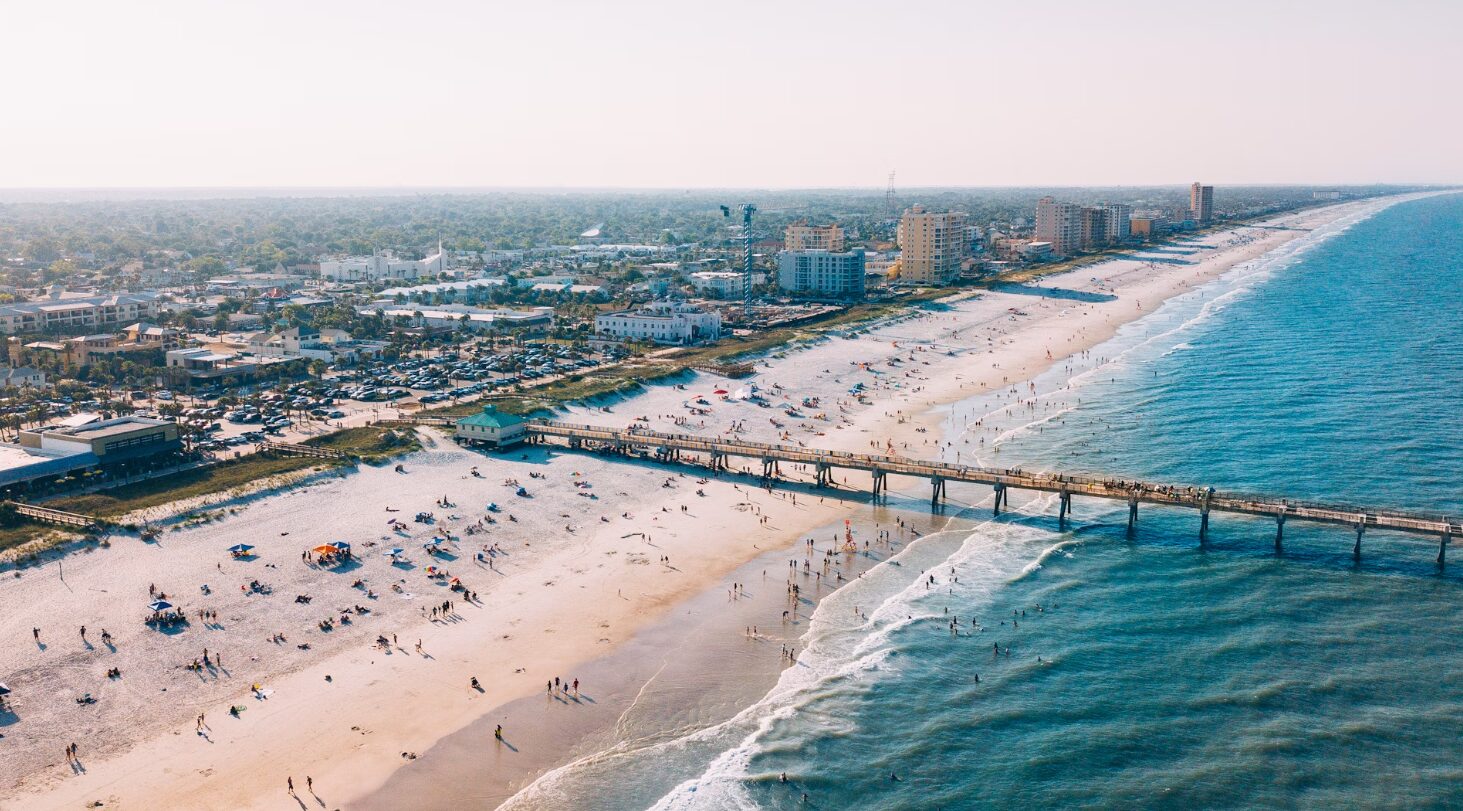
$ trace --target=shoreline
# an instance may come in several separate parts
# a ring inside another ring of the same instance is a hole
[[[510,771],[510,782],[522,785],[520,792],[504,796],[503,792],[465,796],[454,791],[442,794],[441,785],[467,768],[481,769],[480,758],[484,741],[491,733],[491,728],[475,729],[476,723],[439,742],[442,752],[435,749],[425,755],[423,760],[399,771],[379,789],[364,798],[361,807],[386,809],[410,802],[425,808],[446,808],[466,801],[492,803],[494,807],[511,799],[507,806],[515,809],[543,807],[544,797],[530,795],[521,789],[540,788],[538,780],[522,783],[522,774],[534,774],[535,768],[518,763]],[[646,679],[630,666],[641,645],[652,650],[656,646],[644,640],[691,639],[688,626],[699,629],[713,623],[678,615],[662,618],[618,651],[588,662],[586,667],[601,670],[616,677],[611,689],[622,695],[632,693],[639,699],[655,678]],[[564,721],[575,734],[566,740],[579,744],[571,749],[580,754],[574,759],[540,762],[536,771],[541,778],[585,760],[629,754],[623,742],[608,736],[590,720],[576,719]],[[927,512],[923,498],[914,495],[904,500],[905,520],[937,520],[948,527],[957,522],[975,524],[969,519],[961,520],[959,513],[982,502],[958,505],[950,515]],[[945,412],[962,400],[966,396],[930,401],[929,407],[911,418],[928,430],[937,432],[948,416]],[[735,660],[739,672],[753,672],[763,689],[752,695],[755,702],[778,681],[782,668],[770,672],[750,668],[744,658]],[[526,698],[507,706],[493,716],[506,724],[525,715],[539,700]],[[701,643],[700,655],[724,651],[725,646],[708,640]],[[1219,271],[1205,275],[1203,285],[1219,278],[1244,261],[1236,261]],[[685,606],[694,606],[718,592],[715,586],[687,601]],[[1083,350],[1108,342],[1127,321],[1118,324],[1103,338],[1084,346]],[[1063,358],[1057,358],[1021,380],[1031,379],[1057,366]],[[567,738],[561,734],[534,736],[562,745]],[[770,553],[764,558],[776,558],[796,551],[795,544],[779,552]],[[837,590],[819,592],[813,610]],[[856,572],[858,577],[883,561],[875,559]],[[725,577],[719,587],[724,588],[737,577],[737,571]],[[917,485],[906,485],[895,493],[908,495]],[[756,560],[736,570],[744,574],[756,566]],[[850,506],[869,506],[866,500],[850,499]],[[500,759],[494,758],[492,775],[497,777]],[[700,673],[703,678],[714,672],[707,667]],[[1188,290],[1175,290],[1172,295],[1181,295]],[[724,660],[717,659],[716,666],[726,666]],[[883,323],[868,326],[877,330]],[[934,528],[925,526],[926,534]]]
[[[589,548],[628,558],[636,547],[604,529],[575,549],[554,552],[514,575],[552,584],[577,584],[591,604],[565,607],[541,593],[485,594],[481,611],[494,622],[463,622],[430,629],[430,650],[450,650],[442,662],[403,655],[341,650],[327,662],[304,665],[295,675],[280,678],[263,720],[266,732],[243,725],[219,736],[218,757],[210,757],[175,732],[101,762],[82,778],[52,781],[52,794],[27,796],[27,807],[69,806],[88,799],[105,798],[107,807],[143,807],[140,799],[194,807],[265,807],[288,769],[308,768],[335,803],[363,801],[403,769],[399,751],[420,752],[500,708],[542,690],[541,674],[569,674],[603,658],[593,653],[602,643],[629,649],[639,632],[652,627],[686,602],[706,593],[748,561],[769,554],[768,545],[785,549],[815,527],[827,527],[847,511],[843,502],[793,505],[773,496],[763,499],[769,521],[748,528],[741,482],[721,478],[701,504],[722,506],[733,515],[670,517],[654,530],[673,561],[691,560],[700,577],[683,576],[683,569],[650,578],[590,568],[585,559]],[[898,357],[948,336],[971,344],[968,352],[947,356],[930,351],[928,357],[885,375],[871,405],[831,426],[815,425],[808,441],[860,450],[861,432],[917,455],[932,452],[930,431],[938,435],[940,406],[1033,377],[1073,353],[1105,341],[1118,327],[1146,313],[1128,302],[1162,301],[1300,235],[1270,231],[1179,271],[1120,259],[1104,272],[1121,296],[1080,307],[1072,319],[1053,311],[1036,318],[1008,310],[1052,309],[1047,299],[995,291],[954,304],[953,324],[925,335],[864,337],[786,351],[786,357],[759,363],[758,378],[793,378],[832,399],[847,387],[831,360],[887,342]],[[555,469],[591,470],[596,481],[638,482],[651,488],[619,504],[647,510],[668,501],[652,483],[675,478],[677,470],[548,452],[525,461]],[[483,642],[513,634],[490,634],[484,626],[515,616],[508,627],[530,620],[562,635],[551,644],[503,645],[492,651]],[[504,672],[484,694],[463,696],[467,674],[508,656],[531,660],[520,679]],[[684,396],[660,386],[614,406],[653,413],[671,412]],[[441,456],[443,466],[471,461],[493,467],[489,480],[508,470],[527,472],[511,461],[448,450],[416,454],[412,458]],[[523,752],[518,774],[539,773],[564,760],[562,752]],[[1336,220],[1360,204],[1347,204],[1275,221]],[[631,581],[644,588],[613,609],[601,604],[616,593],[611,584]],[[626,417],[603,411],[576,413],[576,417],[622,426]],[[568,618],[586,608],[607,625],[578,628]],[[369,717],[369,731],[345,730],[342,715]],[[950,316],[938,311],[914,319],[929,328]],[[916,331],[922,324],[902,322],[868,331]],[[709,531],[727,539],[713,549],[699,542]],[[351,674],[321,688],[321,672]],[[976,369],[972,359],[995,356],[990,368]],[[258,751],[260,733],[272,741],[269,754]],[[1070,275],[1098,274],[1103,265],[1092,265]],[[1041,280],[1049,284],[1076,281],[1058,275]],[[227,772],[226,786],[213,779],[215,770]],[[656,569],[647,563],[634,565],[644,575]],[[371,681],[393,693],[389,698],[371,687]],[[988,353],[980,355],[980,339],[987,339]],[[324,485],[315,491],[340,490],[340,485]],[[1231,233],[1261,230],[1246,225]],[[346,479],[384,478],[380,473]],[[390,736],[378,745],[372,736]],[[548,521],[538,531],[552,531]]]

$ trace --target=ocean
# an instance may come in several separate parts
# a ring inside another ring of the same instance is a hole
[[[1290,523],[1278,554],[1272,521],[1217,515],[1202,546],[1196,513],[1146,508],[1129,538],[1125,505],[1076,501],[1072,522],[1059,528],[1053,499],[1012,494],[1011,511],[991,516],[989,491],[951,487],[950,520],[819,605],[798,657],[770,693],[725,722],[657,737],[548,776],[508,807],[551,805],[625,809],[954,809],[995,807],[1414,808],[1463,806],[1463,655],[1454,621],[1463,593],[1463,549],[1440,571],[1436,539],[1368,532],[1360,563],[1353,561],[1350,530]],[[1327,501],[1463,514],[1463,194],[1376,206],[1301,237],[1124,327],[1112,340],[1032,381],[948,407],[946,458],[998,466],[1088,472]],[[855,526],[892,521],[893,509],[864,509]]]

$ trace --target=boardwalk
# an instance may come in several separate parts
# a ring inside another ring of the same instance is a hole
[[[98,520],[90,516],[13,501],[4,502],[14,508],[19,515],[41,522],[88,529],[98,524]]]
[[[683,453],[703,457],[713,470],[724,470],[728,456],[760,460],[764,477],[777,477],[779,463],[802,464],[812,469],[817,486],[830,486],[834,469],[862,471],[870,475],[873,496],[886,492],[888,475],[916,477],[931,481],[931,501],[938,504],[944,497],[947,482],[978,484],[994,488],[996,513],[1007,505],[1011,489],[1053,493],[1059,498],[1059,523],[1066,520],[1076,495],[1126,502],[1130,532],[1137,522],[1140,503],[1194,509],[1200,513],[1199,538],[1205,541],[1211,511],[1273,518],[1276,522],[1275,545],[1280,550],[1285,523],[1292,520],[1344,525],[1355,530],[1354,556],[1360,558],[1362,537],[1367,528],[1433,536],[1440,540],[1438,562],[1443,563],[1450,538],[1463,532],[1463,519],[1404,511],[1308,502],[1281,498],[1222,492],[1213,489],[1050,472],[1040,473],[998,469],[735,440],[637,430],[628,431],[551,421],[532,421],[526,426],[530,442],[561,441],[572,448],[592,448],[630,454],[642,453],[664,461],[678,461]]]
[[[291,455],[330,459],[349,459],[349,455],[344,452],[307,445],[299,444],[266,441],[258,444],[257,451],[263,453],[267,452]]]

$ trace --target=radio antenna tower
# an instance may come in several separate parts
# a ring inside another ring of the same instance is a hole
[[[895,180],[896,174],[894,170],[891,170],[888,176],[888,182],[885,201],[886,215],[891,220],[897,218],[898,214],[895,186]]]

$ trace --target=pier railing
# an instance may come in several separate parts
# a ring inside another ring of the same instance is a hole
[[[1440,561],[1451,536],[1463,534],[1463,519],[1432,514],[1218,491],[1212,488],[1055,472],[1030,473],[1020,469],[1001,469],[805,447],[632,429],[627,430],[536,419],[525,426],[529,441],[562,440],[572,447],[592,447],[626,453],[645,452],[667,460],[677,460],[682,453],[704,454],[711,469],[722,469],[726,457],[759,459],[764,477],[777,476],[779,462],[812,466],[817,486],[832,485],[832,469],[855,470],[871,474],[874,495],[887,491],[886,477],[890,474],[924,478],[932,482],[932,503],[943,500],[946,482],[981,484],[995,488],[997,512],[1006,503],[1008,489],[1055,493],[1060,499],[1059,521],[1067,517],[1073,496],[1086,496],[1126,502],[1129,506],[1129,529],[1136,522],[1139,503],[1195,509],[1201,513],[1200,538],[1206,537],[1210,511],[1272,517],[1277,521],[1277,548],[1287,519],[1351,526],[1357,531],[1356,553],[1359,557],[1361,533],[1367,528],[1441,536]]]

